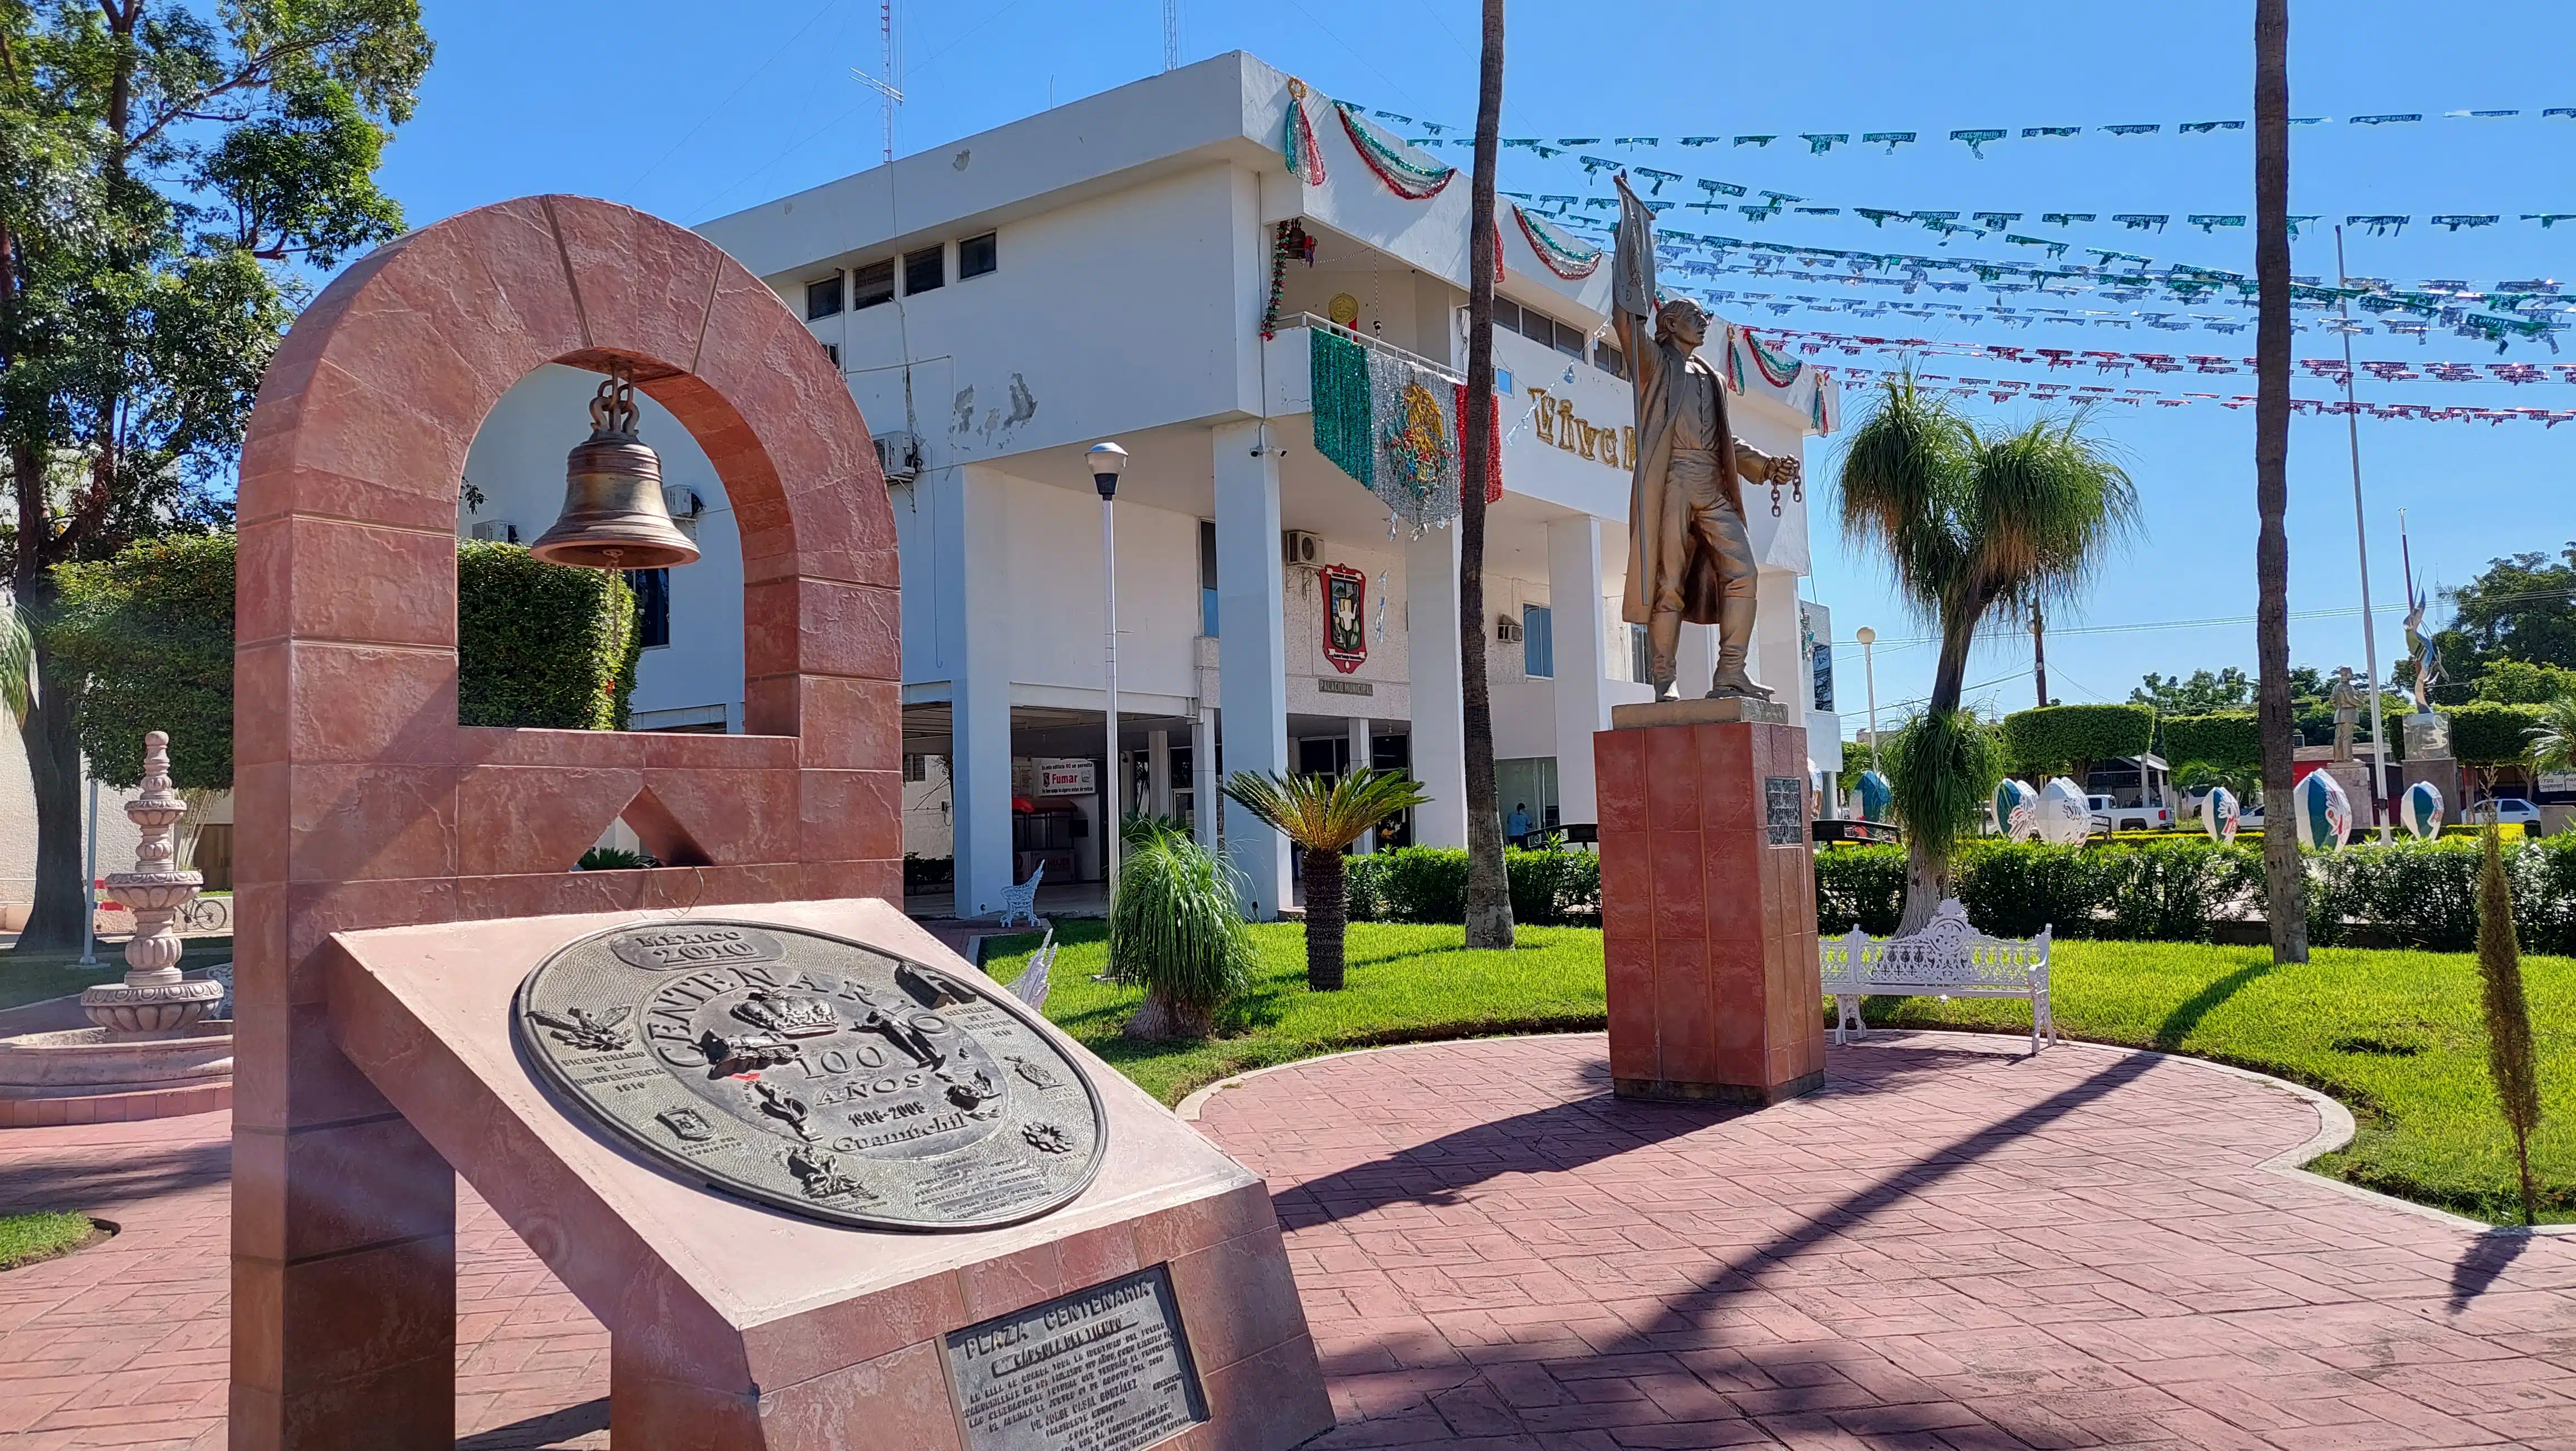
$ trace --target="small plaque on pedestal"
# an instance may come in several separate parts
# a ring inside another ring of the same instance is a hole
[[[1150,1446],[1207,1419],[1203,1396],[1190,1359],[1168,1273],[1159,1266],[948,1334],[943,1348],[969,1451],[1052,1451],[1073,1446],[1092,1451],[1131,1451]]]

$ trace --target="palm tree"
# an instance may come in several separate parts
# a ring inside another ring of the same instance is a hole
[[[2255,0],[2255,137],[2256,267],[2258,290],[2257,391],[2255,449],[2258,515],[2258,712],[2262,782],[2267,802],[2287,802],[2293,781],[2294,715],[2288,641],[2286,509],[2292,332],[2288,194],[2287,0]],[[2266,830],[2264,844],[2267,909],[2275,963],[2307,961],[2304,871],[2293,832]]]
[[[1484,482],[1499,462],[1491,457],[1494,416],[1492,338],[1493,293],[1498,241],[1495,219],[1504,33],[1502,0],[1484,0],[1478,112],[1470,193],[1469,316],[1460,531],[1460,627],[1465,798],[1469,856],[1464,944],[1472,948],[1512,948],[1514,934],[1495,781],[1482,574],[1486,513]]]
[[[2576,695],[2563,695],[2541,705],[2536,725],[2528,732],[2530,743],[2527,759],[2536,774],[2576,772]]]
[[[1887,381],[1872,414],[1853,431],[1841,472],[1842,522],[1847,541],[1886,549],[1900,590],[1924,620],[1938,629],[1940,649],[1931,696],[1890,759],[1895,808],[1909,836],[1908,898],[1900,933],[1920,929],[1949,888],[1954,844],[1977,827],[1978,813],[2002,773],[2001,744],[1959,704],[1972,640],[1989,619],[2015,627],[2031,604],[2071,605],[2112,550],[2136,525],[2135,488],[2104,442],[2083,430],[2082,415],[2041,419],[2017,431],[1982,432],[1941,398],[1918,388],[1909,370]]]
[[[1428,800],[1416,782],[1402,773],[1362,768],[1336,779],[1308,774],[1281,776],[1237,771],[1224,785],[1224,794],[1290,839],[1300,852],[1304,894],[1309,988],[1316,991],[1338,991],[1344,986],[1347,909],[1345,848],[1393,815]]]

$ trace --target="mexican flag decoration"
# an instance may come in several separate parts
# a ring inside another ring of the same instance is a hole
[[[1409,200],[1425,200],[1440,193],[1457,174],[1456,169],[1441,163],[1361,116],[1356,106],[1336,100],[1332,102],[1352,143],[1364,163],[1394,194]]]
[[[1453,521],[1461,508],[1457,384],[1384,350],[1366,347],[1332,330],[1317,328],[1310,333],[1310,375],[1314,444],[1320,453],[1378,498],[1397,522],[1415,533]]]
[[[1326,179],[1324,163],[1306,107],[1308,88],[1300,79],[1291,76],[1287,88],[1289,97],[1285,112],[1282,145],[1288,171],[1308,185],[1319,185]]]

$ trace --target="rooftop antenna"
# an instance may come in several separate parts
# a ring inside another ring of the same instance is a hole
[[[881,94],[883,101],[884,161],[890,165],[895,155],[895,111],[904,99],[902,84],[903,65],[895,11],[895,0],[880,0],[880,22],[882,49],[882,77],[852,67],[851,73],[855,79]]]
[[[1180,0],[1163,0],[1162,11],[1163,44],[1164,48],[1163,69],[1167,73],[1180,67]]]

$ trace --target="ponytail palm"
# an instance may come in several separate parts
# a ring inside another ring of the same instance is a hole
[[[1908,372],[1887,381],[1874,410],[1852,433],[1840,474],[1843,531],[1849,543],[1885,550],[1899,590],[1919,617],[1937,631],[1940,648],[1920,749],[1896,763],[1893,803],[1909,834],[1908,898],[1900,932],[1920,929],[1950,885],[1952,854],[1976,820],[1960,803],[1981,800],[1995,780],[1974,786],[1956,773],[1999,766],[1972,720],[1961,719],[1960,700],[1970,648],[1979,629],[1999,614],[2018,621],[2032,604],[2057,608],[2077,601],[2112,551],[2136,527],[2137,503],[2133,484],[2104,441],[2085,432],[2082,415],[2042,419],[2018,430],[1982,432],[1943,397],[1918,388]]]
[[[1429,800],[1416,782],[1402,773],[1360,768],[1337,779],[1307,774],[1282,776],[1239,771],[1224,784],[1224,794],[1290,839],[1300,852],[1305,904],[1309,988],[1318,991],[1336,991],[1344,987],[1347,905],[1344,851],[1358,838],[1400,812]]]

